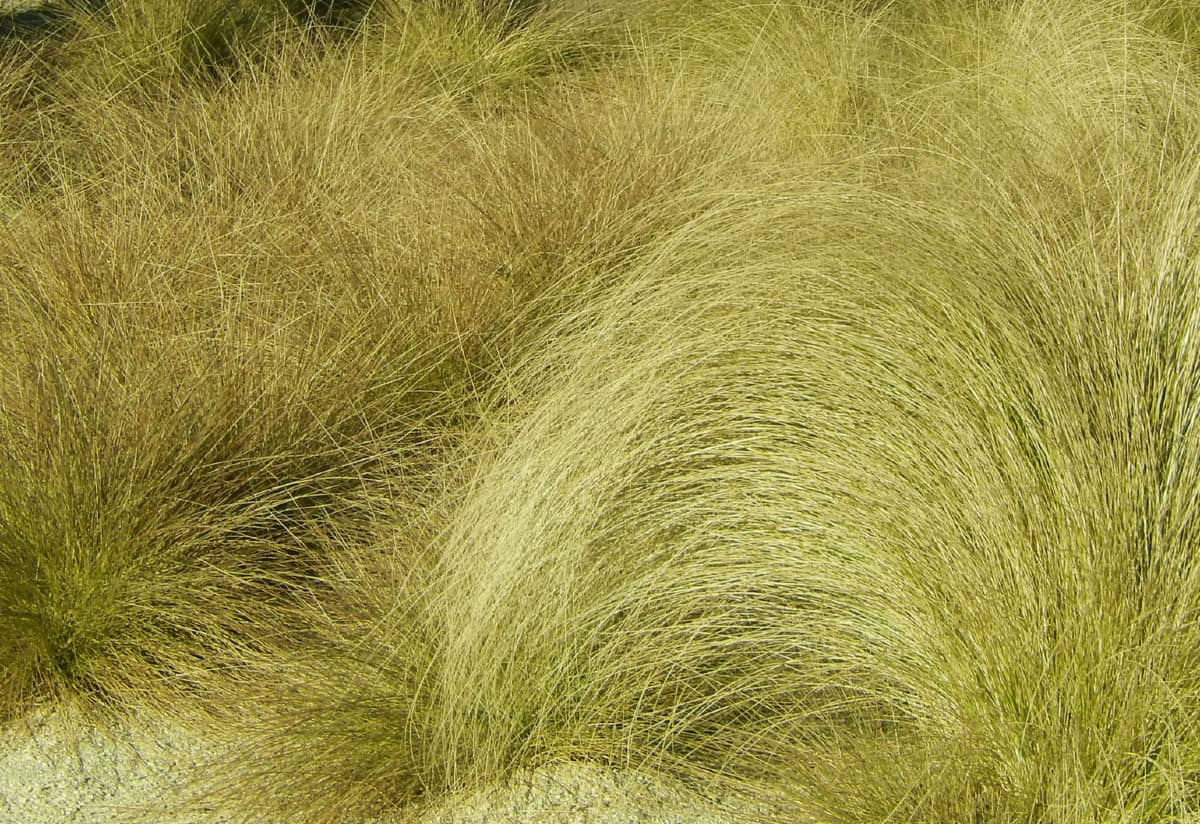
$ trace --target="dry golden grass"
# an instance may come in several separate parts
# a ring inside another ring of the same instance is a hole
[[[200,713],[248,743],[245,757],[215,767],[224,812],[236,819],[347,820],[485,783],[543,761],[572,758],[646,770],[761,797],[776,821],[1184,822],[1200,813],[1197,546],[1200,166],[1194,16],[1180,3],[671,3],[573,4],[377,3],[355,36],[306,23],[294,8],[149,5],[129,0],[108,21],[86,16],[38,62],[0,63],[0,207],[0,714],[14,715],[39,702],[78,702],[104,712]]]

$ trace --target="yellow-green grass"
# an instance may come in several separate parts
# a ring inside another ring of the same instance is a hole
[[[652,82],[618,79],[656,97],[611,111],[583,101],[573,123],[552,120],[560,110],[527,101],[511,112],[477,111],[456,94],[479,81],[458,79],[448,90],[424,71],[420,37],[409,55],[378,62],[380,44],[366,44],[342,58],[294,50],[219,87],[184,85],[170,101],[148,93],[98,104],[69,99],[65,119],[48,127],[40,179],[12,189],[13,210],[3,229],[5,361],[6,533],[6,713],[41,697],[85,693],[118,705],[137,692],[170,704],[185,673],[228,669],[269,642],[299,644],[307,633],[290,610],[321,592],[341,559],[327,544],[374,534],[372,501],[418,495],[441,452],[461,428],[476,383],[514,337],[501,328],[506,313],[544,292],[566,260],[614,261],[661,226],[685,219],[660,208],[656,223],[633,220],[643,203],[669,198],[710,161],[714,139],[688,132],[696,120]],[[27,147],[12,143],[13,163]]]
[[[382,3],[368,12],[360,39],[316,48],[297,30],[219,82],[187,74],[97,102],[80,93],[130,64],[114,61],[7,105],[41,168],[7,193],[13,208],[0,236],[3,273],[0,522],[0,701],[6,714],[47,699],[175,713],[196,702],[249,742],[246,758],[217,766],[223,807],[233,819],[339,821],[490,782],[531,764],[571,758],[651,771],[760,798],[777,821],[1172,822],[1200,816],[1200,521],[1200,267],[1195,37],[1178,3],[1044,3],[552,4],[519,16],[469,3]]]

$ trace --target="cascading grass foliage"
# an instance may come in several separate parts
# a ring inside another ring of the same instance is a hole
[[[1200,31],[1190,5],[1172,0],[1009,2],[464,2],[401,0],[343,7],[127,1],[72,13],[60,33],[0,58],[0,716],[13,719],[40,705],[197,719],[245,744],[245,755],[213,766],[218,790],[198,803],[230,820],[352,821],[489,784],[529,766],[577,759],[666,776],[756,802],[731,816],[785,822],[1184,822],[1200,817]]]

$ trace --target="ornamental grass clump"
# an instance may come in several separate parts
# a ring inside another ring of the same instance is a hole
[[[939,208],[820,190],[711,215],[646,259],[639,279],[563,322],[553,354],[524,364],[477,477],[443,537],[442,650],[434,677],[433,752],[466,784],[542,757],[583,758],[748,785],[767,797],[783,790],[797,811],[831,820],[1096,820],[1153,820],[1194,811],[1197,707],[1190,621],[1197,595],[1190,562],[1197,462],[1190,425],[1196,362],[1189,350],[1196,314],[1190,186],[1174,184],[1156,193],[1157,219],[1127,253],[1139,296],[1122,305],[1095,288],[1095,260],[1046,248],[1001,200],[972,233]]]
[[[588,262],[593,277],[645,239],[684,219],[652,207],[692,188],[716,155],[715,125],[689,136],[698,119],[653,83],[647,103],[612,109],[585,101],[565,124],[549,121],[548,104],[535,98],[506,114],[479,111],[370,62],[297,53],[212,90],[195,86],[169,101],[146,98],[103,108],[91,134],[60,132],[69,150],[45,157],[45,177],[18,192],[0,238],[4,272],[5,585],[11,594],[0,631],[7,655],[2,702],[7,715],[39,701],[84,698],[98,708],[150,704],[169,713],[181,693],[213,687],[203,700],[217,710],[223,677],[245,681],[248,663],[284,646],[303,658],[315,635],[295,612],[303,603],[353,622],[363,610],[331,589],[351,547],[374,540],[380,511],[416,506],[471,419],[476,387],[521,336],[508,332],[508,317],[547,290],[571,256]],[[661,216],[661,224],[634,219],[642,211]]]
[[[1090,105],[1058,108],[1033,85],[1028,99],[1015,86],[975,115],[995,128],[952,135],[896,106],[887,128],[928,128],[923,147],[892,146],[897,176],[870,185],[788,170],[791,182],[733,194],[640,249],[617,285],[563,312],[496,387],[474,443],[480,466],[462,494],[450,496],[428,608],[436,650],[420,694],[426,775],[468,787],[542,760],[580,759],[669,772],[773,798],[782,820],[1167,820],[1195,813],[1196,737],[1194,507],[1200,473],[1193,430],[1196,375],[1195,120],[1190,83],[1154,73],[1156,38],[1128,43],[1144,74],[1116,69],[1115,82],[1086,88]],[[1017,127],[1033,105],[1045,107],[1038,129]],[[1036,70],[1045,42],[1031,42],[1027,67]],[[1085,50],[1123,41],[1103,36]]]
[[[311,623],[321,628],[309,652],[256,662],[267,674],[248,700],[262,710],[233,722],[251,742],[244,758],[218,770],[214,788],[246,817],[305,817],[330,821],[436,796],[458,786],[462,775],[431,748],[431,669],[445,638],[430,604],[440,590],[437,536],[455,514],[454,502],[475,470],[478,419],[490,402],[490,385],[503,383],[527,350],[543,353],[546,332],[562,314],[615,287],[643,253],[725,195],[713,182],[748,157],[745,134],[729,131],[727,114],[702,109],[667,83],[632,76],[618,67],[594,81],[581,80],[589,95],[548,92],[546,98],[479,123],[447,110],[429,132],[449,137],[438,149],[436,169],[406,140],[411,179],[383,177],[384,185],[409,187],[393,212],[361,214],[357,221],[391,225],[420,265],[409,275],[417,285],[434,276],[443,285],[489,283],[494,304],[476,303],[478,315],[454,314],[446,303],[425,304],[457,332],[447,345],[464,376],[443,399],[454,413],[438,419],[438,432],[454,436],[415,494],[375,508],[375,539],[360,544],[331,542],[328,554],[338,559],[322,580],[330,587]],[[632,88],[628,98],[608,99],[605,90]],[[472,124],[472,132],[449,139],[458,123]]]
[[[36,172],[6,187],[0,249],[0,714],[13,716],[40,702],[173,714],[195,705],[246,751],[215,766],[213,792],[180,815],[218,807],[229,819],[331,821],[421,813],[417,805],[567,761],[669,778],[728,800],[735,820],[862,822],[1168,822],[1200,816],[1200,577],[1195,562],[1200,494],[1200,122],[1189,13],[1172,3],[775,3],[736,9],[718,4],[455,4],[394,1],[369,10],[357,39],[308,51],[297,33],[215,82],[190,77],[91,106],[75,92],[6,92],[5,164],[18,134],[38,147]]]
[[[156,215],[86,213],[62,209],[42,227],[24,219],[0,240],[5,265],[3,422],[4,480],[0,504],[5,597],[0,632],[5,654],[2,695],[6,714],[38,700],[83,697],[102,707],[152,705],[165,709],[207,677],[235,666],[242,647],[257,647],[279,635],[298,643],[305,633],[288,611],[314,594],[324,563],[317,540],[331,533],[358,534],[373,491],[388,488],[374,470],[382,448],[403,464],[424,460],[423,419],[441,356],[404,335],[372,336],[371,322],[385,322],[330,286],[318,316],[310,299],[238,272],[236,258],[215,256],[212,237],[180,220],[168,239]]]

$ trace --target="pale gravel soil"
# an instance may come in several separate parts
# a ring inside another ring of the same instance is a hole
[[[657,824],[738,824],[765,812],[745,803],[721,806],[715,801],[684,787],[653,776],[582,764],[559,764],[516,777],[503,786],[448,801],[425,814],[420,824],[492,824],[500,822],[519,824]]]
[[[102,731],[76,725],[61,714],[40,713],[0,729],[0,824],[110,824],[114,822],[172,822],[176,824],[225,824],[229,819],[208,807],[191,805],[182,816],[183,801],[194,796],[203,763],[220,759],[221,747],[196,733],[161,723],[141,726],[131,723]],[[415,817],[419,824],[714,824],[736,824],[755,818],[755,809],[744,802],[732,809],[694,791],[649,775],[589,765],[562,763],[520,774],[502,786],[445,799]],[[398,824],[415,820],[413,814],[404,814],[367,824]]]
[[[108,824],[115,821],[156,821],[164,819],[174,800],[182,797],[189,778],[197,773],[199,765],[219,752],[215,745],[181,729],[158,724],[152,729],[132,724],[97,731],[58,714],[39,713],[0,730],[0,821],[4,824]],[[222,819],[211,815],[206,821],[216,824]]]

